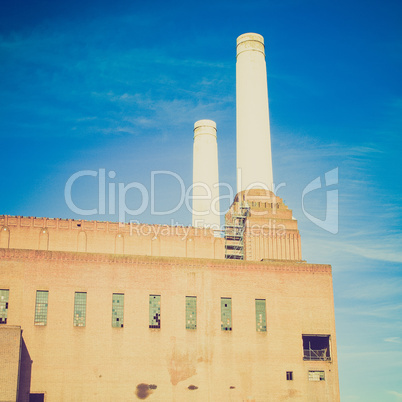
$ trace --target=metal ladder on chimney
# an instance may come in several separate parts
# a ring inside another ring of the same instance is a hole
[[[244,260],[244,235],[246,223],[246,219],[249,213],[250,206],[246,203],[241,203],[239,207],[239,211],[231,216],[231,220],[225,226],[225,259],[231,259]]]

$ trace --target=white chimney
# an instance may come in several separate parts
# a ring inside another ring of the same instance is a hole
[[[218,158],[216,128],[216,122],[209,120],[199,120],[194,125],[193,169],[193,217],[192,222],[194,227],[211,227],[216,230],[220,229],[219,200],[219,189]]]
[[[237,192],[252,188],[264,188],[273,191],[273,179],[268,101],[264,40],[261,35],[254,33],[246,33],[237,38],[236,88],[237,124]]]

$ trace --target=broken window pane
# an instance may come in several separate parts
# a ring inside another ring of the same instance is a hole
[[[124,294],[117,293],[113,293],[112,298],[112,327],[118,328],[122,328],[123,326],[124,310]]]
[[[0,324],[7,324],[8,302],[9,298],[9,290],[4,289],[0,289]]]
[[[323,371],[314,370],[310,370],[309,373],[309,381],[325,381],[325,372]]]
[[[186,329],[196,329],[197,324],[196,313],[197,298],[194,296],[186,296]]]
[[[330,342],[329,344],[330,336],[328,335],[302,335],[303,341],[303,353],[304,351],[303,358],[305,360],[323,360],[323,361],[331,359],[330,352]]]
[[[267,328],[266,327],[266,300],[264,299],[256,299],[255,301],[256,317],[256,331],[259,332],[266,332]]]
[[[150,295],[149,298],[149,328],[157,329],[161,328],[161,296],[159,295]]]
[[[87,293],[85,292],[75,292],[74,309],[74,326],[85,327],[86,319],[86,305]]]
[[[231,301],[231,298],[221,298],[221,329],[224,331],[232,331]]]

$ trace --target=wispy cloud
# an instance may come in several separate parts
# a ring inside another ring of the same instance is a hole
[[[394,396],[398,399],[402,399],[402,394],[401,392],[393,391],[388,391],[388,393]]]
[[[402,343],[402,339],[399,337],[392,337],[388,338],[385,338],[384,341],[387,342],[400,344]]]
[[[2,77],[13,77],[15,84],[8,82],[3,91],[7,102],[0,112],[0,117],[4,121],[8,132],[28,133],[28,127],[36,127],[38,135],[69,136],[73,133],[82,136],[94,133],[138,135],[141,129],[150,128],[160,130],[203,118],[225,118],[228,108],[234,109],[234,98],[227,95],[228,80],[226,74],[218,71],[228,69],[228,65],[219,60],[213,62],[200,58],[179,57],[168,53],[168,49],[142,45],[123,38],[112,40],[119,46],[110,46],[110,38],[115,35],[114,28],[107,22],[104,30],[91,29],[102,24],[98,21],[90,23],[84,22],[74,29],[65,22],[61,27],[42,26],[29,34],[3,35],[0,39],[0,54],[4,62],[0,67]],[[25,119],[10,118],[17,104]],[[114,19],[112,24],[119,26],[119,19]],[[20,84],[20,90],[17,95],[15,89]]]
[[[364,236],[361,238],[354,241],[347,240],[343,241],[332,241],[332,247],[335,247],[339,250],[362,257],[380,261],[395,262],[402,263],[402,250],[400,250],[400,246],[402,239],[402,235],[398,235],[396,236],[384,236],[384,238],[378,239],[372,239],[368,236]]]
[[[402,310],[402,304],[400,301],[390,300],[393,298],[398,298],[400,295],[402,284],[402,279],[400,276],[388,278],[383,277],[379,280],[377,274],[372,277],[367,275],[364,279],[360,279],[359,286],[352,282],[348,287],[346,283],[344,288],[339,290],[339,295],[350,300],[362,300],[374,302],[383,301],[383,304],[373,307],[372,305],[370,309],[364,309],[365,314],[382,316],[389,315],[395,315],[397,312]],[[361,274],[356,274],[357,276]]]
[[[387,151],[387,147],[372,143],[350,144],[337,142],[326,143],[306,135],[301,137],[285,132],[279,144],[274,165],[286,180],[286,187],[280,189],[281,196],[293,211],[293,215],[297,218],[302,236],[302,250],[304,256],[313,255],[318,256],[323,249],[327,255],[332,255],[331,263],[337,270],[363,270],[367,268],[362,265],[344,264],[345,255],[353,256],[374,261],[402,263],[402,232],[401,227],[402,205],[396,191],[388,198],[379,185],[376,169],[381,166]],[[338,210],[339,232],[335,235],[328,235],[325,230],[313,224],[303,212],[301,207],[303,189],[317,177],[321,178],[322,187],[306,195],[303,200],[305,210],[318,219],[323,220],[327,217],[327,190],[337,190],[339,198]],[[339,168],[339,184],[326,188],[324,174],[335,167]],[[294,165],[304,168],[294,172]],[[337,265],[337,260],[342,260],[342,263]],[[320,247],[317,255],[317,243]],[[338,253],[342,249],[342,256]]]

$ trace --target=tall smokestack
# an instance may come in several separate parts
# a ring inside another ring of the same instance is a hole
[[[236,88],[237,124],[237,192],[252,188],[265,188],[273,191],[273,179],[268,101],[266,69],[264,43],[264,39],[261,35],[254,33],[246,33],[237,38]]]
[[[219,203],[219,186],[218,164],[217,135],[216,122],[209,120],[199,120],[194,125],[193,169],[193,217],[192,222],[194,227],[211,227],[218,230],[220,226]]]

